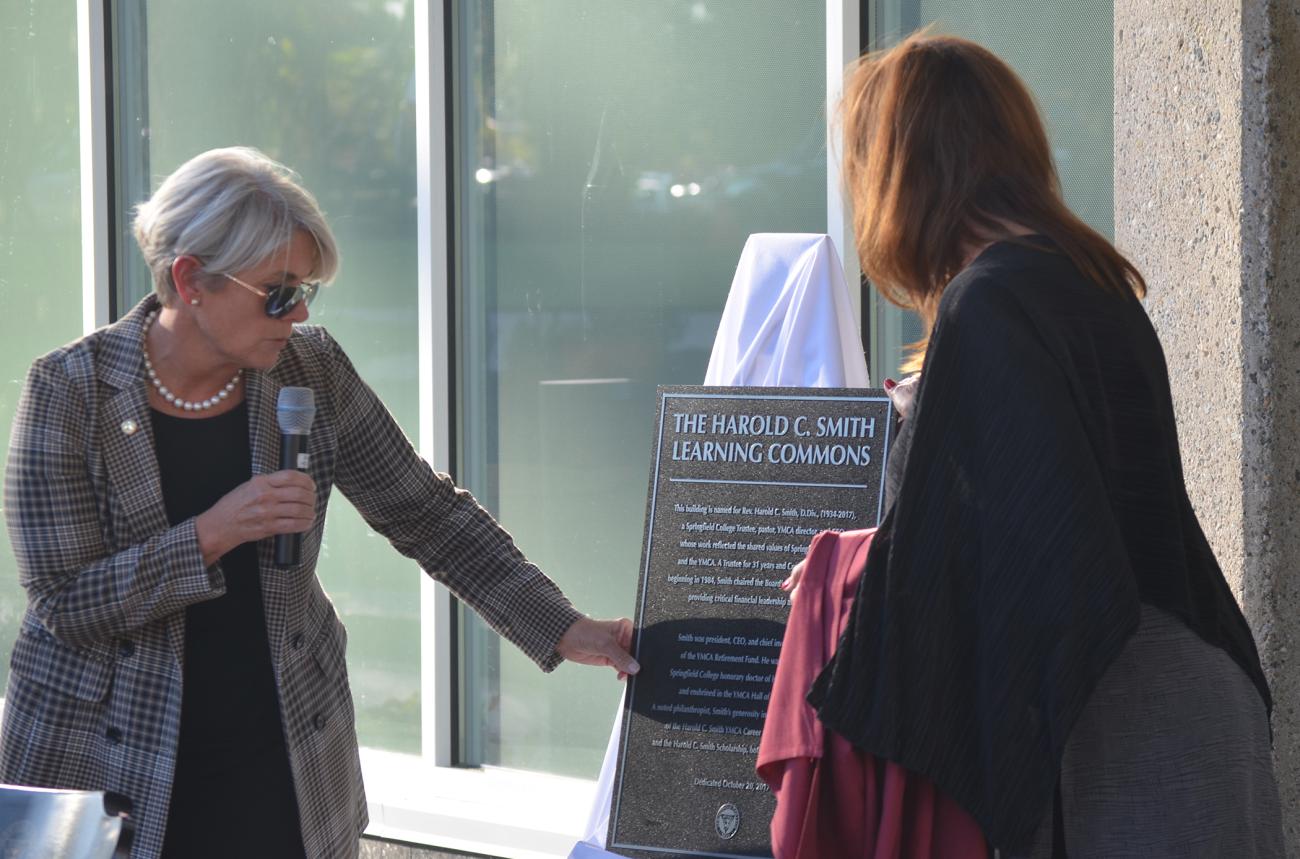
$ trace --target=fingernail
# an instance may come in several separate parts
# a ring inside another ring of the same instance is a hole
[[[640,665],[636,661],[632,661],[629,666],[627,673],[632,674],[638,673],[640,669]]]
[[[887,392],[892,391],[896,387],[898,383],[891,378],[886,378],[883,382],[883,387]]]
[[[789,580],[781,582],[780,587],[783,590],[788,590],[790,586]]]

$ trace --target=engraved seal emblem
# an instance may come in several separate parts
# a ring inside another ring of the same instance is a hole
[[[735,836],[739,829],[741,817],[739,810],[734,804],[727,803],[720,806],[715,816],[715,831],[721,839],[728,840]]]
[[[33,829],[31,823],[20,819],[10,824],[0,832],[0,859],[17,859],[28,854],[29,850],[32,846]]]

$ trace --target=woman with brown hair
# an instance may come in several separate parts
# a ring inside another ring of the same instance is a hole
[[[921,373],[916,399],[891,456],[893,502],[873,544],[846,635],[809,696],[823,722],[862,749],[920,773],[966,808],[1003,856],[1273,857],[1284,852],[1268,725],[1269,693],[1251,633],[1201,530],[1185,490],[1167,371],[1159,342],[1139,299],[1147,287],[1134,265],[1066,208],[1041,119],[1029,91],[1005,63],[971,41],[920,34],[883,53],[865,57],[850,72],[843,104],[844,170],[862,268],[885,297],[919,314],[927,331],[911,362]]]

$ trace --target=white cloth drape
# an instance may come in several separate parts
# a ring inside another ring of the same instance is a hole
[[[822,234],[763,233],[751,235],[744,246],[720,323],[704,385],[869,388],[869,376],[856,319],[839,256],[829,236]],[[604,850],[609,821],[623,708],[620,700],[583,840],[569,854],[569,859],[600,859],[619,856]]]
[[[840,259],[829,236],[822,234],[767,233],[750,235],[743,250],[720,323],[704,385],[867,388],[870,383],[856,316]]]

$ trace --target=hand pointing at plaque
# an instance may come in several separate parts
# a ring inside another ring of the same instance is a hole
[[[585,617],[573,623],[558,643],[556,650],[564,659],[581,664],[611,667],[618,671],[620,680],[639,671],[640,667],[630,654],[633,627],[629,618],[607,621],[600,621]]]

